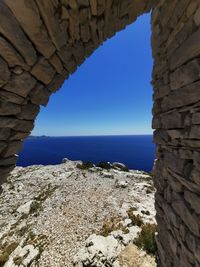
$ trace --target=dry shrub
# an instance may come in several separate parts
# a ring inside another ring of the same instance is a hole
[[[114,231],[121,230],[125,233],[125,234],[130,232],[129,231],[126,227],[123,226],[122,221],[121,223],[122,218],[115,216],[114,216],[110,218],[106,218],[103,223],[103,225],[99,233],[101,235],[106,237],[107,236],[112,232]]]
[[[9,244],[5,244],[5,245],[0,247],[0,266],[4,266],[5,263],[8,259],[11,253],[17,248],[18,244],[18,243],[14,241],[15,242],[13,242]]]
[[[137,215],[133,214],[133,210],[134,212],[135,210],[134,208],[130,208],[127,212],[129,217],[129,219],[131,219],[133,225],[136,225],[140,227],[143,225],[143,221],[140,215],[139,214]]]
[[[156,263],[154,258],[148,255],[144,255],[135,245],[131,244],[130,244],[120,253],[119,258],[119,263],[120,267],[156,267]]]

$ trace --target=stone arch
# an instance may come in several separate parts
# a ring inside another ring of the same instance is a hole
[[[0,184],[4,181],[15,165],[17,158],[16,154],[20,149],[23,141],[30,133],[34,125],[34,120],[38,113],[41,105],[46,105],[50,95],[60,88],[65,79],[76,70],[93,51],[106,40],[132,22],[141,14],[152,11],[152,48],[154,60],[153,76],[154,98],[153,118],[154,138],[157,148],[155,172],[157,223],[158,221],[158,235],[157,239],[159,255],[159,266],[181,266],[192,267],[200,265],[200,188],[200,80],[200,0],[63,0],[1,0],[0,5]]]

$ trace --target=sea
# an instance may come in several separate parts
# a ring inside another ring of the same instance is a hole
[[[129,169],[143,170],[147,172],[151,171],[153,166],[155,155],[155,146],[153,143],[153,139],[152,135],[128,135],[124,136],[99,136],[65,137],[49,137],[45,136],[39,137],[30,137],[25,140],[23,148],[19,155],[17,166],[27,166],[39,164],[45,165],[61,163],[63,158],[67,158],[71,160],[75,160],[90,161],[94,163],[97,163],[101,161],[111,162],[121,162],[127,165]]]

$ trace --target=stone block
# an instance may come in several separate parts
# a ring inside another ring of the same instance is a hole
[[[55,74],[55,70],[48,61],[48,60],[42,57],[38,60],[38,61],[34,66],[31,71],[31,74],[35,77],[40,81],[47,85],[48,84],[51,82]]]
[[[173,192],[173,208],[174,208],[176,212],[187,226],[194,235],[199,236],[200,231],[200,227],[199,222],[197,215],[193,212],[187,207],[183,197],[180,194]]]
[[[36,0],[36,2],[39,8],[41,15],[52,41],[58,50],[67,42],[66,37],[61,30],[57,16],[55,16],[56,10],[56,2],[54,2],[50,0]]]
[[[163,111],[166,111],[175,108],[181,107],[195,103],[199,101],[200,101],[200,92],[199,88],[200,86],[200,82],[198,81],[190,85],[184,87],[179,90],[175,90],[168,95],[168,96],[163,99],[162,103],[161,107],[162,106]]]
[[[50,92],[54,92],[56,91],[61,87],[65,80],[65,77],[62,75],[57,74],[57,76],[56,74],[53,80],[47,87]]]
[[[200,139],[200,125],[195,125],[191,127],[189,135],[189,138],[194,139]]]
[[[194,21],[197,26],[199,26],[200,24],[200,6],[196,11],[195,15],[194,16]]]
[[[15,165],[10,165],[8,166],[3,166],[1,167],[0,165],[0,174],[1,172],[0,181],[0,185],[2,185],[5,181],[6,183],[6,178],[11,171],[15,168]]]
[[[36,61],[37,55],[36,57],[36,52],[32,45],[32,44],[26,37],[24,33],[21,29],[14,15],[6,5],[1,0],[0,5],[0,33],[16,47],[22,57],[24,58],[28,65],[32,66]]]
[[[62,74],[63,70],[63,66],[61,61],[57,55],[55,53],[49,60],[50,62],[58,73],[61,74]]]
[[[37,83],[36,87],[32,89],[32,92],[31,90],[29,97],[30,95],[30,99],[33,104],[46,106],[49,100],[49,99],[51,92],[45,87],[41,84],[39,83]]]
[[[175,129],[184,128],[184,123],[182,114],[177,111],[173,111],[166,113],[162,115],[161,116],[161,120],[162,128],[165,129]]]
[[[20,114],[17,115],[18,120],[19,119],[30,120],[34,120],[39,112],[40,111],[40,107],[37,105],[32,104],[28,103],[30,104],[22,105]]]
[[[200,169],[195,167],[194,169],[193,167],[193,170],[191,174],[191,180],[199,186],[200,186]]]
[[[89,0],[77,0],[79,8],[80,7],[88,7],[89,5]]]
[[[11,156],[12,156],[20,151],[22,147],[22,141],[11,141],[13,142],[9,142],[6,148],[2,154],[2,157],[7,158]]]
[[[2,166],[15,165],[18,158],[18,156],[16,155],[12,155],[14,156],[11,156],[7,158],[1,158],[0,161],[0,166]]]
[[[16,18],[25,32],[29,37],[34,44],[37,50],[43,55],[48,58],[54,53],[55,49],[55,48],[48,36],[48,34],[43,23],[42,22],[37,6],[34,1],[30,0],[20,0],[16,1],[8,0],[4,0],[5,2],[14,14]]]
[[[14,93],[1,89],[0,92],[0,98],[4,101],[13,103],[18,104],[22,104],[25,100],[24,98]]]
[[[9,138],[11,130],[7,128],[0,128],[0,140],[3,141],[7,140]]]
[[[2,141],[0,141],[0,152],[1,154],[3,150],[4,152],[4,150],[7,146],[7,143]]]
[[[90,29],[88,23],[86,24],[82,24],[80,27],[80,32],[81,40],[85,43],[86,43],[90,40],[91,36],[90,33]]]
[[[36,83],[36,81],[28,72],[24,72],[20,75],[13,74],[10,79],[8,83],[4,86],[4,89],[8,91],[16,94],[22,97],[27,97],[30,91],[32,90]]]
[[[16,125],[13,127],[12,128],[17,131],[19,131],[30,132],[34,127],[34,121],[20,120],[16,119]]]
[[[14,141],[19,140],[23,140],[29,136],[30,134],[29,130],[28,132],[12,131],[12,133],[9,139],[9,141],[11,141],[16,140]]]
[[[92,15],[97,16],[97,0],[89,0],[90,4],[91,10]]]
[[[10,67],[18,66],[23,66],[23,68],[27,70],[28,67],[25,62],[21,55],[15,49],[8,41],[1,36],[0,37],[0,54],[3,59],[7,62]]]
[[[196,81],[200,79],[200,61],[199,59],[195,59],[187,64],[182,66],[170,75],[170,86],[172,90],[178,89],[191,83]]]
[[[17,119],[12,117],[6,116],[0,116],[0,128],[13,128],[17,125],[18,121]]]
[[[192,209],[198,214],[200,214],[199,196],[196,194],[190,191],[186,190],[184,192],[184,197],[186,201],[190,204]]]
[[[20,113],[21,111],[21,106],[16,104],[3,101],[0,100],[0,116],[9,115],[15,115]]]
[[[2,86],[7,83],[10,77],[10,72],[8,68],[7,62],[5,61],[0,57],[0,86]]]
[[[185,41],[181,45],[171,56],[170,54],[170,69],[173,70],[190,60],[196,57],[200,54],[200,45],[199,47],[200,39],[200,28],[195,32]]]
[[[192,124],[200,124],[200,112],[197,112],[193,114],[192,117]]]

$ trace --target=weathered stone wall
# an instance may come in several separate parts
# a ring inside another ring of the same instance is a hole
[[[14,168],[17,158],[16,154],[21,148],[23,139],[27,137],[34,126],[34,120],[38,113],[41,105],[46,105],[50,95],[60,88],[62,84],[92,52],[108,38],[112,37],[115,33],[134,21],[138,15],[148,12],[153,6],[152,21],[152,45],[155,62],[153,72],[153,81],[154,91],[153,126],[156,130],[154,135],[154,139],[157,146],[157,160],[155,168],[156,202],[158,230],[159,266],[192,267],[200,266],[200,130],[200,0],[68,0],[0,0],[0,184],[5,180],[9,172]]]
[[[160,262],[160,266],[190,267],[195,266],[200,266],[200,0],[172,0],[170,1],[160,1],[159,5],[153,10],[152,17],[152,42],[153,54],[155,61],[153,73],[154,99],[153,118],[153,126],[156,130],[154,135],[154,139],[157,146],[157,158],[155,172],[155,182],[157,190],[156,197],[156,202],[158,229],[158,239]]]

